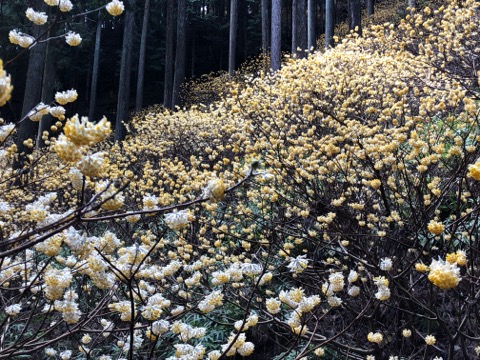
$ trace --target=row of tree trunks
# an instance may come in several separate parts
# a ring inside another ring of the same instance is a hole
[[[186,55],[186,0],[171,1],[166,0],[166,44],[165,67],[164,106],[171,109],[180,103],[180,89],[185,77]],[[123,44],[117,104],[117,112],[115,130],[115,140],[122,140],[127,132],[123,123],[129,117],[129,105],[134,25],[134,0],[129,0],[125,17]],[[27,81],[22,112],[22,118],[41,101],[50,103],[53,91],[53,81],[46,81],[41,79],[51,79],[53,70],[45,61],[48,45],[41,42],[30,49],[30,58],[27,73]],[[306,51],[315,47],[316,33],[315,34],[317,0],[292,0],[291,14],[292,34],[292,53],[304,58]],[[275,71],[281,67],[281,44],[282,0],[261,0],[261,17],[262,47],[264,54],[270,49],[270,67]],[[30,147],[24,144],[24,140],[29,138],[36,139],[37,146],[44,147],[43,133],[50,130],[52,119],[45,116],[38,129],[38,123],[25,121],[20,124],[18,131],[19,136],[17,146],[21,154],[17,166],[23,163],[22,157],[30,152]],[[144,9],[138,68],[135,110],[140,111],[143,106],[143,90],[145,67],[147,33],[151,0],[144,0]],[[97,93],[102,25],[102,18],[99,12],[97,22],[90,91],[89,118],[94,119]],[[230,0],[230,27],[228,71],[233,76],[236,66],[237,31],[238,25],[238,0]],[[334,0],[325,0],[325,48],[333,46],[334,12]],[[348,0],[350,30],[356,29],[361,35],[361,0]],[[228,2],[221,0],[211,0],[209,4],[211,10],[224,18],[228,13]],[[175,3],[177,3],[177,33],[175,51],[174,50],[174,15]],[[374,10],[374,0],[366,0],[367,15],[372,15]],[[41,27],[33,26],[33,34],[41,35]],[[45,6],[41,0],[31,0],[38,7]],[[248,17],[246,5],[242,3],[243,15]],[[409,6],[414,6],[414,0],[408,0]]]

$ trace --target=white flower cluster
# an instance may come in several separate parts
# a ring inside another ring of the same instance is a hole
[[[48,19],[48,17],[45,12],[38,12],[36,11],[32,8],[28,8],[26,11],[26,17],[32,22],[37,25],[42,25],[46,23]]]
[[[44,280],[46,286],[44,290],[45,297],[50,300],[56,300],[60,298],[63,294],[65,289],[70,285],[73,279],[72,273],[69,268],[58,269],[52,268],[48,268],[45,272],[43,276]]]
[[[187,210],[182,210],[180,211],[168,213],[164,215],[164,220],[168,227],[173,230],[180,230],[186,227],[194,218]]]
[[[10,135],[14,133],[15,129],[15,125],[13,124],[5,124],[7,125],[0,126],[0,142],[2,142]]]
[[[306,259],[306,255],[301,255],[294,258],[290,258],[290,262],[287,266],[290,270],[292,272],[296,274],[302,273],[308,266],[308,263],[309,259]]]
[[[12,44],[17,45],[18,45],[23,48],[27,48],[31,46],[35,40],[33,37],[27,34],[24,34],[14,29],[9,32],[9,40]]]
[[[169,357],[165,360],[185,359],[194,360],[202,360],[206,351],[203,345],[198,345],[194,346],[189,344],[174,344],[175,351],[175,356]]]
[[[67,104],[68,103],[73,102],[77,99],[78,95],[77,91],[74,89],[73,89],[61,92],[57,92],[55,95],[55,100],[58,104],[63,105]]]
[[[377,292],[375,293],[375,297],[379,300],[384,301],[389,299],[391,294],[389,287],[389,280],[382,276],[373,279],[374,283],[377,287]]]
[[[15,316],[19,314],[21,310],[21,304],[12,304],[12,305],[5,307],[5,311],[7,315],[11,316]]]
[[[172,324],[170,329],[172,333],[178,335],[182,342],[187,342],[193,338],[198,339],[204,337],[206,332],[206,328],[202,327],[192,327],[191,325],[184,323],[180,321],[177,321]]]
[[[146,319],[152,321],[158,319],[163,312],[163,309],[167,308],[171,306],[171,301],[166,299],[160,294],[156,293],[148,299],[147,303],[142,309],[142,316]]]
[[[111,2],[106,5],[106,9],[109,14],[113,16],[118,16],[122,14],[125,8],[123,2],[118,0],[112,0]]]
[[[44,0],[45,3],[50,6],[58,6],[61,12],[68,12],[72,10],[73,6],[73,5],[70,0]]]
[[[240,320],[236,321],[234,325],[235,329],[239,332],[244,332],[248,330],[248,329],[257,325],[258,321],[258,315],[253,313],[252,313],[244,320]]]
[[[54,302],[54,306],[55,310],[61,312],[64,320],[67,324],[74,324],[79,321],[82,314],[76,301],[78,299],[78,295],[74,290],[70,290],[65,293],[63,301],[57,300]]]
[[[198,304],[198,308],[201,312],[206,313],[208,313],[212,311],[217,307],[223,305],[223,294],[219,291],[214,291],[208,295]]]
[[[77,33],[70,31],[70,32],[66,34],[65,39],[66,43],[71,46],[74,47],[79,45],[82,41],[82,40],[81,36]]]
[[[229,339],[227,344],[222,345],[222,352],[226,351],[226,356],[233,356],[237,353],[242,356],[248,356],[252,354],[254,350],[254,344],[246,341],[246,336],[244,332],[239,334],[234,334],[230,335]]]
[[[46,105],[41,102],[31,110],[27,113],[27,117],[31,118],[29,119],[35,122],[39,122],[42,118],[43,116],[48,114],[51,113],[51,108],[47,105]],[[53,110],[56,111],[58,110]]]

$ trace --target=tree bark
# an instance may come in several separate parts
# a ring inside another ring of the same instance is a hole
[[[126,11],[125,18],[124,33],[123,37],[122,54],[120,72],[119,88],[117,102],[117,112],[115,128],[115,140],[120,141],[124,139],[126,135],[126,127],[124,123],[128,118],[131,73],[132,53],[132,49],[134,26],[134,12],[133,8],[131,8]]]
[[[270,38],[270,26],[269,21],[270,23],[269,10],[269,1],[267,0],[262,0],[261,4],[262,32],[262,50],[265,56],[269,48]]]
[[[89,118],[91,122],[94,119],[95,113],[98,79],[99,75],[100,47],[101,43],[101,34],[102,24],[103,20],[101,16],[101,12],[99,10],[98,15],[95,42],[94,56],[93,65],[91,87],[90,91],[90,95]]]
[[[50,104],[53,100],[55,72],[54,60],[52,56],[52,51],[51,42],[46,42],[45,57],[42,83],[41,96],[41,101],[45,104]],[[43,133],[47,131],[50,135],[50,129],[54,118],[50,114],[46,114],[48,115],[43,116],[39,123],[39,126],[37,136],[37,140],[36,144],[37,148],[42,148],[46,146],[45,142],[43,139]]]
[[[316,45],[316,30],[315,32],[316,24],[316,1],[314,0],[308,0],[308,11],[307,9],[308,17],[308,49],[309,51],[313,51],[315,49]]]
[[[26,140],[30,139],[35,142],[39,126],[38,122],[31,121],[29,118],[25,118],[28,113],[40,103],[41,99],[42,84],[46,51],[46,43],[36,43],[29,51],[29,59],[26,78],[26,83],[23,104],[21,113],[23,121],[19,124],[17,132],[17,142],[18,156],[14,162],[13,167],[16,170],[22,170],[27,164],[28,155],[32,153],[34,147],[29,147],[24,144]],[[37,39],[42,32],[43,26],[32,25],[32,35]],[[43,5],[39,3],[40,7]]]
[[[295,44],[296,44],[295,53],[297,53],[297,57],[302,58],[306,57],[307,41],[307,33],[306,4],[306,0],[295,0],[295,4],[296,10],[294,11],[296,20],[294,20],[292,15],[292,21],[296,23],[295,31],[295,35],[294,35],[296,39]]]
[[[375,0],[366,0],[366,4],[367,16],[372,16],[374,13],[374,8]]]
[[[230,76],[233,76],[234,74],[236,63],[237,28],[238,26],[238,0],[231,0],[230,13],[230,20],[229,43],[229,67],[228,71]]]
[[[175,65],[173,88],[172,105],[175,106],[179,105],[180,101],[180,90],[181,86],[184,81],[185,77],[185,67],[186,35],[186,0],[178,0],[177,34]]]
[[[325,7],[325,48],[327,49],[333,46],[334,23],[334,21],[333,0],[326,0]]]
[[[297,23],[298,17],[297,13],[298,9],[298,4],[299,0],[292,0],[292,34],[291,49],[291,53],[296,55],[297,51],[297,42],[298,36]]]
[[[272,6],[271,29],[271,57],[270,61],[272,70],[275,71],[279,70],[281,66],[281,22],[282,0],[272,0]]]
[[[173,85],[174,58],[173,56],[174,34],[174,1],[170,0],[167,0],[166,19],[167,23],[166,28],[166,45],[165,68],[164,97],[164,107],[171,109],[172,107]]]
[[[144,14],[142,28],[140,48],[139,58],[138,73],[137,79],[136,100],[135,111],[138,112],[142,109],[143,105],[143,97],[144,81],[145,67],[146,47],[148,26],[150,7],[150,0],[145,0],[144,10]]]
[[[354,30],[356,32],[360,35],[362,34],[361,15],[361,1],[359,0],[349,0],[349,28],[350,30]]]

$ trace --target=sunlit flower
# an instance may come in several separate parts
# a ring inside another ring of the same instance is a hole
[[[435,345],[436,341],[436,340],[435,336],[431,335],[427,335],[425,338],[425,343],[430,346]]]
[[[55,95],[55,100],[58,104],[63,105],[67,104],[68,103],[73,102],[77,99],[78,95],[77,91],[73,89],[62,92],[57,92]]]
[[[38,25],[42,25],[46,23],[48,18],[48,17],[45,12],[37,12],[33,9],[32,8],[28,8],[26,11],[26,17],[35,24]]]
[[[123,2],[118,0],[112,0],[111,2],[106,5],[106,9],[109,14],[113,16],[118,16],[122,14],[125,8]]]
[[[430,270],[428,278],[432,283],[441,289],[449,289],[457,286],[461,280],[460,273],[460,269],[458,268],[456,263],[451,264],[442,260],[433,260],[429,268]]]
[[[73,32],[69,32],[66,36],[65,39],[66,43],[71,46],[78,46],[82,41],[82,40],[81,36],[77,33]],[[65,0],[61,0],[63,1]]]
[[[428,225],[428,231],[433,234],[435,235],[439,235],[440,234],[444,231],[445,227],[443,223],[433,220],[431,220]]]
[[[370,332],[367,336],[367,340],[370,342],[379,344],[380,343],[383,341],[383,336],[382,334],[377,332],[377,333]]]
[[[60,11],[64,12],[68,12],[72,10],[73,6],[73,5],[70,0],[58,0],[58,4]],[[73,45],[71,46],[75,46],[77,45]]]

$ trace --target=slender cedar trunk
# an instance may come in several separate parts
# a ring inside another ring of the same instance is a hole
[[[196,56],[196,36],[195,29],[196,28],[192,27],[192,33],[191,52],[191,67],[190,76],[193,77],[195,76],[195,72]]]
[[[295,12],[296,20],[293,21],[296,23],[296,31],[295,35],[296,41],[297,57],[302,58],[306,57],[307,41],[307,29],[306,6],[306,0],[296,0],[296,10]]]
[[[178,0],[177,36],[174,79],[173,86],[172,105],[175,106],[179,105],[180,101],[180,90],[181,86],[184,81],[185,77],[185,65],[186,35],[186,0]]]
[[[147,35],[148,26],[150,7],[150,0],[145,0],[144,10],[144,14],[142,28],[140,48],[139,58],[138,73],[137,82],[135,111],[138,112],[142,109],[143,105],[144,82],[145,66]]]
[[[29,59],[27,71],[25,92],[22,109],[22,120],[41,100],[42,84],[46,51],[46,43],[38,43],[29,50]],[[28,155],[32,153],[34,147],[28,147],[23,143],[30,138],[34,143],[37,136],[39,124],[26,118],[19,124],[17,132],[17,142],[18,156],[14,162],[13,167],[16,170],[21,170],[28,165]],[[32,36],[38,38],[42,32],[43,26],[32,25]]]
[[[372,16],[374,13],[374,8],[375,0],[366,0],[366,4],[367,16]]]
[[[327,49],[333,46],[334,21],[333,0],[326,0],[325,9],[325,48]]]
[[[269,0],[262,0],[261,4],[262,32],[262,50],[265,56],[269,48],[270,39],[269,8]]]
[[[362,34],[361,17],[361,0],[349,0],[349,29],[355,31],[360,35]]]
[[[125,13],[125,20],[122,53],[120,72],[119,88],[117,102],[117,112],[115,128],[115,140],[120,141],[124,139],[126,135],[126,127],[124,123],[128,118],[130,87],[131,74],[132,52],[134,25],[134,12],[132,7]]]
[[[298,9],[298,5],[297,4],[299,0],[292,0],[292,30],[291,49],[291,53],[296,55],[297,51],[297,40],[298,38],[297,33],[298,35],[297,24],[298,17],[297,13]]]
[[[316,16],[316,1],[314,0],[308,0],[308,11],[307,9],[308,17],[308,50],[312,52],[315,48],[316,42],[316,20],[315,22]]]
[[[46,42],[45,57],[42,83],[41,96],[41,101],[45,104],[50,104],[53,100],[54,85],[55,83],[54,79],[55,77],[55,63],[53,59],[52,52],[51,42]],[[43,138],[44,131],[45,132],[50,134],[50,128],[53,123],[53,118],[49,113],[40,120],[36,144],[37,148],[42,148],[46,146],[45,141]],[[46,36],[49,37],[49,32]]]
[[[167,17],[166,34],[166,46],[165,69],[164,98],[164,107],[171,109],[172,107],[173,80],[174,62],[173,52],[174,38],[174,0],[167,0],[166,19]]]
[[[273,71],[279,70],[281,66],[281,22],[282,0],[272,0],[272,6],[271,29],[271,67]]]
[[[233,76],[235,69],[236,61],[236,51],[237,39],[238,17],[238,0],[231,0],[230,13],[230,19],[229,42],[229,67],[228,71],[230,76]]]
[[[95,42],[94,56],[93,65],[90,95],[89,118],[92,122],[93,118],[94,120],[95,112],[98,80],[99,74],[100,48],[101,42],[101,35],[102,23],[103,21],[101,16],[101,12],[99,10],[98,15]]]

